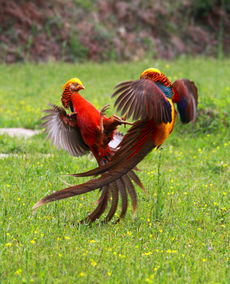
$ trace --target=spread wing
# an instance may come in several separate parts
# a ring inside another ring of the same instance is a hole
[[[84,142],[80,132],[77,126],[69,126],[76,124],[76,118],[68,116],[64,108],[53,105],[51,105],[51,108],[44,111],[47,115],[41,118],[43,122],[42,125],[45,129],[45,133],[46,132],[53,143],[57,148],[61,148],[69,152],[73,156],[80,156],[85,154],[89,150],[88,146]]]
[[[194,121],[196,117],[196,113],[198,101],[198,93],[196,85],[191,81],[187,79],[178,79],[172,84],[175,93],[173,97],[173,101],[177,103],[178,113],[179,111],[181,121],[184,123],[187,123],[191,121]]]
[[[143,120],[147,119],[151,121],[152,119],[156,122],[165,122],[163,123],[171,122],[172,119],[171,114],[171,106],[169,102],[164,94],[158,86],[152,81],[148,79],[139,79],[141,80],[130,81],[126,81],[119,84],[115,87],[116,91],[113,93],[112,97],[119,95],[115,102],[115,106],[117,106],[117,110],[120,110],[122,115],[126,115],[128,118],[132,117],[134,121],[140,119]]]

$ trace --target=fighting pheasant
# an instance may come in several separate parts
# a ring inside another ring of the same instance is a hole
[[[101,111],[97,110],[92,104],[79,94],[79,91],[84,89],[82,82],[77,78],[72,78],[64,84],[61,100],[63,107],[52,105],[50,109],[44,110],[48,114],[42,118],[44,127],[49,137],[56,146],[65,150],[74,156],[80,156],[90,152],[94,155],[100,167],[110,160],[116,151],[115,147],[122,140],[122,135],[117,132],[117,127],[122,124],[132,124],[115,115],[108,118],[104,115],[109,105],[104,106]],[[131,196],[134,214],[136,210],[136,193],[133,185],[132,180],[138,184],[142,188],[144,188],[134,171],[131,171],[119,181],[119,179],[109,186],[101,187],[101,195],[96,208],[92,213],[87,216],[86,220],[90,222],[95,221],[106,209],[110,195],[117,202],[112,204],[111,209],[105,219],[106,222],[110,220],[116,212],[118,201],[118,191],[123,197],[126,201],[122,203],[121,219],[125,215],[127,204],[126,188]],[[72,112],[68,115],[64,108],[68,109]]]
[[[116,90],[112,96],[118,96],[115,102],[117,109],[128,118],[133,118],[135,121],[118,146],[117,150],[107,163],[101,165],[97,168],[87,172],[73,175],[78,177],[102,175],[85,183],[61,190],[47,196],[34,205],[34,209],[49,202],[66,198],[84,193],[100,188],[106,188],[105,192],[110,192],[112,184],[118,181],[119,191],[123,190],[122,202],[127,203],[126,187],[124,183],[128,174],[152,149],[160,147],[170,134],[173,129],[177,113],[175,109],[174,103],[176,103],[177,107],[182,123],[187,123],[195,120],[198,97],[197,89],[194,83],[187,79],[178,79],[173,83],[159,70],[155,68],[150,68],[142,72],[138,80],[122,82],[116,86]],[[117,199],[112,196],[112,207],[116,205]],[[98,204],[102,203],[101,199]]]

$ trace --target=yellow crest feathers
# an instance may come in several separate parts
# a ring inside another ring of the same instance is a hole
[[[73,78],[67,81],[62,87],[62,88],[64,91],[67,86],[68,85],[72,83],[76,83],[83,86],[82,81],[81,83],[80,79],[75,77],[76,78]]]
[[[140,78],[141,78],[147,74],[150,73],[155,73],[162,74],[162,73],[159,69],[155,68],[149,68],[145,70],[141,73]]]

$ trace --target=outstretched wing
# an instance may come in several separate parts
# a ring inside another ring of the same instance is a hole
[[[166,123],[172,121],[171,112],[171,106],[169,102],[164,94],[158,86],[152,81],[148,79],[139,79],[141,80],[130,81],[126,81],[119,84],[114,88],[118,89],[113,93],[112,97],[119,95],[115,102],[115,106],[117,106],[117,110],[121,111],[122,115],[126,115],[128,118],[132,117],[134,121],[139,119],[143,120],[145,119],[152,120],[152,119],[156,122],[162,122]]]
[[[80,156],[85,154],[89,150],[88,146],[84,142],[80,132],[77,126],[69,126],[76,124],[76,118],[68,116],[64,108],[55,105],[51,105],[50,104],[51,108],[44,111],[47,115],[41,118],[43,122],[42,125],[45,129],[45,133],[46,132],[53,143],[57,148],[61,148],[67,151],[74,156]]]
[[[194,121],[196,117],[196,112],[198,101],[198,93],[197,88],[193,82],[187,79],[178,79],[172,84],[174,92],[173,101],[177,103],[177,107],[180,115],[180,118],[183,123],[187,123],[191,121]]]

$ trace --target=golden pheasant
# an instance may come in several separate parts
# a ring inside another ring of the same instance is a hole
[[[35,206],[35,209],[46,203],[84,193],[103,187],[109,192],[113,183],[119,181],[123,181],[118,184],[120,192],[123,191],[122,200],[123,204],[122,207],[127,207],[126,189],[128,183],[124,184],[127,175],[152,149],[160,147],[173,130],[176,114],[174,104],[175,102],[182,122],[187,123],[195,120],[198,96],[197,89],[194,83],[187,79],[181,79],[177,80],[173,83],[159,70],[155,68],[150,68],[142,72],[139,80],[122,82],[116,86],[116,90],[112,96],[118,96],[115,102],[115,107],[128,117],[132,117],[136,121],[124,137],[119,145],[117,150],[108,163],[101,165],[97,168],[87,172],[73,175],[78,177],[83,176],[89,176],[102,175],[85,183],[61,190],[47,196],[38,202]],[[117,197],[112,196],[112,206],[116,205]],[[134,199],[136,203],[136,195]]]
[[[108,107],[107,104],[100,112],[89,102],[79,94],[79,91],[84,89],[82,82],[77,78],[72,78],[64,84],[61,100],[64,107],[71,110],[72,114],[67,114],[64,108],[53,105],[45,112],[49,114],[42,118],[44,127],[49,137],[58,148],[62,148],[69,152],[72,156],[80,156],[90,151],[92,152],[99,165],[103,165],[111,159],[115,151],[115,146],[122,140],[122,135],[116,132],[118,125],[125,124],[131,124],[115,115],[107,118],[104,114]],[[100,217],[106,208],[110,193],[118,201],[118,189],[120,183],[124,183],[124,187],[128,190],[133,201],[133,210],[136,211],[135,196],[135,191],[131,181],[132,180],[137,183],[140,187],[143,187],[139,179],[133,171],[132,171],[121,180],[118,179],[114,184],[110,185],[110,191],[107,186],[101,188],[101,196],[98,203],[98,207],[87,217],[87,221],[93,221]],[[113,205],[105,220],[109,221],[113,216],[116,210],[117,205]],[[124,196],[124,190],[120,190]],[[125,212],[121,213],[121,218],[125,213]]]
[[[73,156],[80,156],[84,154],[88,151],[91,151],[100,165],[106,162],[112,154],[112,150],[108,144],[114,138],[120,139],[119,134],[116,138],[116,130],[118,125],[129,123],[114,115],[108,119],[104,114],[108,107],[108,104],[100,111],[96,109],[93,105],[80,95],[79,91],[84,89],[82,82],[77,78],[72,78],[65,83],[63,87],[63,91],[61,99],[63,105],[66,109],[70,109],[73,113],[67,114],[64,108],[53,105],[51,105],[51,108],[44,111],[48,113],[48,115],[42,118],[45,129],[49,137],[57,147],[65,149]]]

